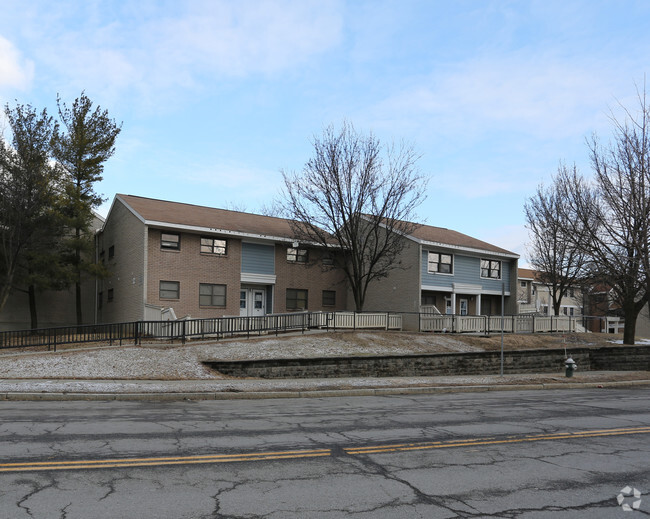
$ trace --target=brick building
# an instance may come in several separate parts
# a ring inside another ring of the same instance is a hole
[[[305,310],[342,310],[346,308],[347,290],[342,273],[330,267],[330,252],[296,242],[289,221],[284,219],[126,195],[116,195],[99,238],[99,257],[112,273],[111,277],[100,282],[97,298],[99,322],[116,322],[159,318],[161,312],[171,309],[177,317],[207,318],[220,316],[259,315]]]

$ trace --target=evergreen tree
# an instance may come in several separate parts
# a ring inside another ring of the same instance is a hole
[[[45,109],[39,114],[30,105],[18,105],[13,109],[6,105],[5,113],[12,136],[10,141],[0,140],[0,312],[3,308],[12,290],[21,289],[30,292],[30,310],[33,328],[37,325],[35,296],[38,290],[52,287],[59,279],[60,272],[55,273],[54,267],[58,264],[54,242],[62,233],[61,220],[57,216],[58,172],[50,160],[50,146],[55,124]]]
[[[92,254],[94,234],[90,231],[94,211],[103,201],[101,195],[95,192],[95,183],[101,181],[104,164],[114,153],[116,139],[121,130],[121,126],[108,116],[108,112],[98,106],[93,109],[93,102],[83,92],[69,108],[58,96],[57,101],[61,125],[56,125],[53,142],[53,156],[65,173],[63,212],[70,234],[64,241],[65,254],[64,259],[71,271],[75,286],[77,323],[82,324],[81,282],[85,275],[97,276],[103,274],[103,267],[94,263]]]

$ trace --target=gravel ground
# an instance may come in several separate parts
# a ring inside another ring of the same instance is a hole
[[[274,337],[261,337],[245,340],[232,340],[206,343],[170,344],[146,344],[141,346],[95,347],[55,352],[21,353],[6,352],[0,356],[0,379],[61,379],[116,380],[216,381],[229,379],[207,369],[200,361],[217,359],[224,360],[362,355],[378,355],[486,351],[500,348],[501,336],[490,337],[424,334],[401,332],[349,332],[323,333]],[[560,335],[547,334],[543,335],[505,335],[504,348],[508,350],[546,348],[595,346],[612,345],[612,335],[586,334]]]

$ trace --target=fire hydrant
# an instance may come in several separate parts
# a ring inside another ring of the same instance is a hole
[[[565,368],[565,373],[566,377],[572,377],[574,372],[577,368],[577,365],[574,360],[570,357],[569,357],[565,360],[564,364]]]

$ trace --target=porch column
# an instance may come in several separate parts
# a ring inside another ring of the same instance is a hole
[[[456,293],[452,291],[451,297],[452,305],[452,314],[456,314]]]
[[[476,315],[481,315],[481,295],[480,293],[476,295]]]

